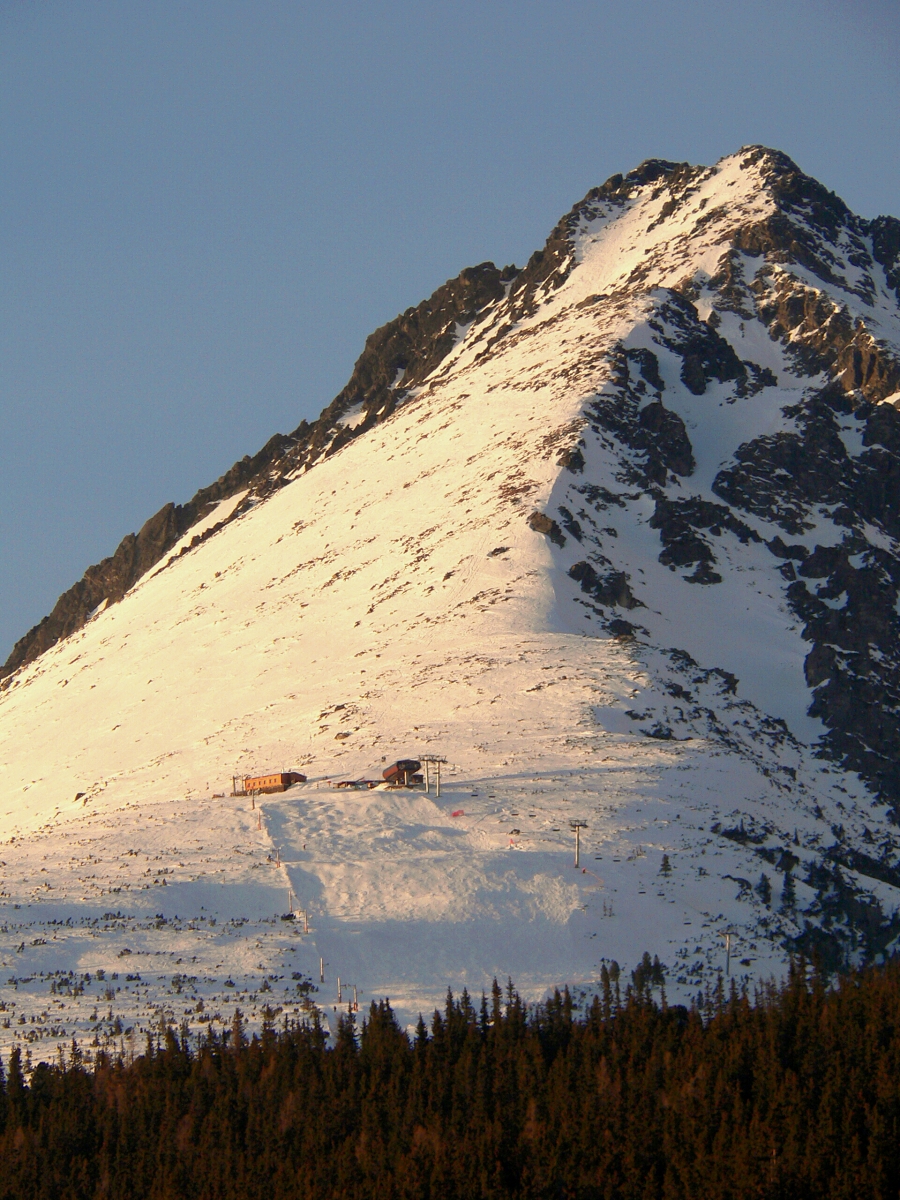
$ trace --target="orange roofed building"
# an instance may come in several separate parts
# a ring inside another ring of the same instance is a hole
[[[271,793],[283,792],[296,783],[305,783],[308,777],[298,772],[282,772],[252,777],[244,777],[244,789],[246,793],[254,792]]]

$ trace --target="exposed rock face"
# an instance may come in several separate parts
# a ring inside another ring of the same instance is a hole
[[[556,521],[545,514],[535,511],[530,516],[528,520],[529,527],[537,532],[545,534],[549,539],[561,548],[566,545],[566,538]],[[569,523],[573,522],[570,514],[569,514]]]
[[[201,489],[186,505],[167,504],[144,525],[138,534],[128,534],[111,557],[88,569],[83,578],[60,597],[52,612],[18,641],[0,672],[2,678],[31,661],[62,638],[78,630],[103,601],[116,602],[217,502],[248,488],[255,500],[280,487],[291,473],[310,464],[323,455],[334,453],[350,440],[391,415],[397,403],[437,367],[459,339],[460,331],[504,296],[517,271],[511,266],[502,271],[489,262],[464,271],[415,308],[411,308],[369,336],[348,384],[313,423],[303,422],[289,435],[275,435],[255,456],[246,456],[211,486]],[[346,414],[358,406],[361,414],[356,424],[341,424]]]
[[[603,605],[612,607],[616,606],[630,609],[642,606],[632,593],[627,576],[624,572],[612,570],[600,575],[591,564],[584,560],[573,565],[568,572],[570,577],[579,583],[581,590]]]
[[[877,262],[884,268],[887,282],[894,289],[900,301],[900,220],[889,216],[881,216],[871,222],[869,227],[873,248],[873,254]]]
[[[720,537],[725,529],[734,534],[742,544],[762,540],[752,528],[736,518],[728,507],[707,502],[698,498],[674,499],[659,495],[654,513],[648,522],[649,526],[659,530],[663,549],[659,556],[659,562],[672,567],[695,567],[693,574],[685,577],[689,582],[704,583],[720,583],[722,578],[712,568],[716,561],[710,543],[700,535],[699,530],[707,530],[714,537]]]
[[[327,448],[332,453],[348,440],[391,414],[398,403],[435,370],[457,343],[463,332],[482,313],[504,297],[508,286],[517,276],[516,268],[508,267],[501,271],[489,262],[465,270],[454,280],[449,281],[416,308],[411,308],[370,335],[347,385],[323,412],[307,438],[306,462]],[[346,426],[334,437],[335,424],[356,406],[361,406],[362,421],[353,428]]]
[[[745,390],[747,385],[747,369],[728,342],[716,333],[709,323],[700,321],[695,305],[674,292],[659,309],[659,319],[650,323],[659,335],[660,343],[678,354],[682,360],[680,375],[682,382],[693,395],[703,395],[714,378],[722,383],[740,380]]]
[[[873,783],[896,804],[900,796],[900,744],[897,719],[900,712],[900,620],[897,613],[900,565],[895,553],[867,537],[867,529],[878,528],[892,539],[900,537],[900,415],[891,405],[872,406],[833,383],[812,393],[789,413],[796,421],[796,432],[757,439],[740,447],[735,465],[718,474],[713,489],[733,505],[768,521],[795,537],[814,529],[814,509],[826,506],[842,532],[839,544],[787,547],[778,536],[768,547],[785,561],[781,571],[788,584],[785,594],[793,611],[804,622],[803,637],[812,645],[806,661],[806,679],[815,692],[811,713],[821,718],[829,728],[825,743],[830,752]],[[849,453],[842,434],[850,429],[862,445],[856,454]]]
[[[616,388],[613,395],[601,394],[592,401],[588,410],[595,430],[606,429],[635,452],[634,463],[623,471],[623,482],[665,485],[669,472],[686,477],[695,470],[692,448],[683,423],[677,414],[664,407],[661,397],[664,384],[659,375],[657,357],[650,351],[643,348],[627,350],[620,346],[611,357],[611,384]],[[637,365],[639,378],[632,378],[629,364]],[[654,398],[648,400],[648,384]]]
[[[276,434],[255,456],[246,456],[213,484],[201,490],[185,505],[167,504],[145,523],[139,532],[125,536],[113,555],[88,569],[82,579],[60,597],[51,613],[17,642],[0,672],[0,677],[6,676],[37,657],[56,642],[81,628],[92,612],[105,602],[113,603],[121,599],[129,589],[175,545],[183,535],[219,502],[252,485],[264,492],[268,470],[280,460],[291,445],[291,439]]]

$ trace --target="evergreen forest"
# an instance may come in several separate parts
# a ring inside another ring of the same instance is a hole
[[[199,1046],[174,1029],[159,1030],[138,1057],[100,1057],[89,1070],[75,1045],[62,1060],[26,1071],[18,1051],[11,1052],[0,1086],[0,1200],[551,1200],[726,1200],[750,1198],[880,1200],[900,1193],[900,961],[828,981],[798,962],[787,980],[749,995],[720,982],[688,1008],[667,1005],[648,961],[626,990],[605,970],[601,993],[585,1008],[566,992],[527,1006],[511,984],[474,1003],[464,991],[408,1037],[385,1000],[372,1006],[359,1022],[347,1012],[330,1040],[317,1022],[278,1028],[269,1019],[259,1036],[247,1037],[239,1015],[227,1035],[209,1035]]]

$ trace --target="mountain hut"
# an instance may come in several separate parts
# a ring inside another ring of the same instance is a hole
[[[307,776],[297,772],[281,772],[254,777],[244,777],[244,791],[248,794],[252,792],[271,793],[283,792],[296,783],[303,783],[307,781]]]

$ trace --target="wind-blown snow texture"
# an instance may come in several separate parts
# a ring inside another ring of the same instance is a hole
[[[750,978],[781,971],[791,949],[818,953],[829,966],[886,952],[900,935],[897,833],[900,538],[900,328],[897,221],[864,222],[777,152],[750,147],[708,169],[652,161],[588,194],[522,272],[482,264],[372,337],[349,386],[316,423],[217,490],[187,531],[175,522],[157,561],[120,600],[101,601],[85,625],[6,677],[0,702],[3,1036],[47,1045],[76,1033],[104,1044],[167,1020],[228,1023],[238,1003],[248,1016],[301,1013],[323,957],[326,981],[312,997],[333,1016],[338,976],[365,997],[387,995],[408,1020],[440,1000],[448,984],[477,990],[509,975],[530,996],[566,982],[589,991],[605,958],[632,968],[646,949],[664,962],[669,997],[690,995],[725,966],[725,932],[731,932],[731,973]],[[335,789],[333,781],[379,776],[385,761],[426,753],[446,755],[443,793]],[[261,804],[229,796],[233,774],[300,768],[311,780]],[[576,871],[570,821],[587,821]],[[307,919],[282,920],[290,901]]]

